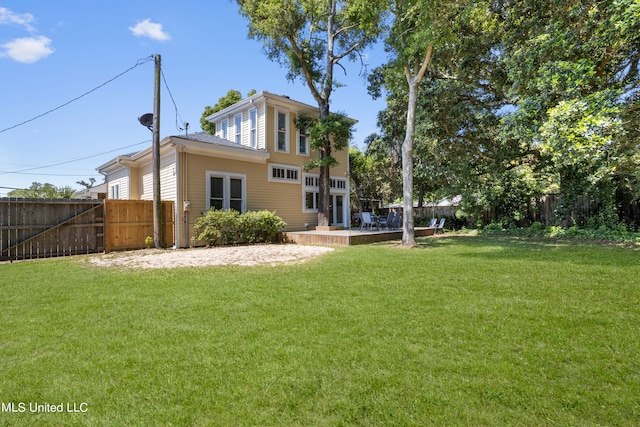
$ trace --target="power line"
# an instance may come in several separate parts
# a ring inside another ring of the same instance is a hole
[[[178,108],[171,92],[167,83],[163,70],[161,70],[161,75],[165,86],[173,103],[175,111],[176,116],[175,119],[175,125],[177,130],[180,131],[184,130],[178,123],[178,118],[180,121],[181,125],[184,125],[185,123],[179,113]]]
[[[37,172],[39,173],[21,172],[11,172],[9,173],[16,174],[24,175],[39,176],[51,176],[72,177],[86,177],[87,175],[96,174],[96,172],[90,172],[83,174],[73,174],[51,173],[45,173]]]
[[[145,58],[139,59],[135,65],[131,67],[100,85],[65,103],[46,112],[27,120],[12,126],[8,127],[4,129],[0,130],[0,133],[3,133],[7,131],[23,125],[30,122],[35,120],[60,109],[86,96],[108,84],[125,74],[139,66],[154,59],[152,56]]]
[[[97,154],[74,159],[55,163],[43,166],[34,167],[30,168],[13,171],[0,171],[0,175],[9,174],[16,174],[29,171],[48,168],[61,165],[75,162],[101,156],[107,154],[117,151],[143,144],[151,142],[151,140],[147,140],[140,142],[126,146],[115,149],[105,152]]]

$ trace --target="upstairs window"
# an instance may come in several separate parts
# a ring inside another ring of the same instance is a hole
[[[306,128],[301,128],[298,132],[298,154],[303,155],[309,155],[309,145],[308,134]]]
[[[288,152],[288,114],[285,112],[277,111],[276,116],[276,151]]]
[[[257,109],[253,109],[249,111],[250,119],[250,146],[253,148],[257,148]]]
[[[242,114],[239,114],[234,117],[235,141],[238,145],[242,143]]]
[[[221,122],[221,127],[220,125],[222,137],[224,139],[228,139],[228,129],[229,125],[228,120],[227,121],[226,119]]]

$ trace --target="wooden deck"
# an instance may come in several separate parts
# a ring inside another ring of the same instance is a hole
[[[354,245],[367,244],[384,241],[397,240],[402,240],[402,230],[390,230],[362,231],[355,229],[349,230],[342,230],[320,231],[316,230],[295,232],[283,232],[283,239],[285,242],[302,244],[321,245]],[[434,234],[435,229],[427,227],[415,228],[415,237],[429,236]]]

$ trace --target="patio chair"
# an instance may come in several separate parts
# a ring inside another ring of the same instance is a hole
[[[442,218],[435,228],[434,233],[435,234],[436,234],[438,230],[444,230],[443,227],[445,222],[445,218]]]
[[[437,218],[432,218],[429,223],[428,228],[435,228],[437,223]]]
[[[391,221],[388,221],[393,228],[398,229],[402,228],[402,217],[400,213],[398,212],[392,212],[389,214],[393,216],[392,217]]]
[[[395,215],[397,213],[393,212],[389,212],[385,221],[384,219],[385,224],[386,222],[386,226],[389,230],[397,228],[394,223]],[[381,223],[382,225],[382,220]]]
[[[386,217],[382,216],[378,216],[374,218],[378,227],[383,230],[386,228],[387,229],[389,229],[390,225],[389,226],[388,216]]]
[[[360,228],[361,232],[364,229],[372,230],[373,227],[376,226],[371,212],[361,212],[360,215],[361,223]]]

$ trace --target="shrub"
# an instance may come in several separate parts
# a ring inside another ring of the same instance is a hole
[[[260,211],[248,211],[239,217],[239,223],[240,235],[243,240],[249,243],[274,242],[278,232],[284,230],[287,224],[278,216],[275,213],[264,210]]]
[[[205,241],[209,245],[230,245],[238,242],[240,234],[238,224],[238,218],[240,214],[234,210],[223,211],[223,210],[210,209],[205,215],[197,219],[194,228],[196,234],[193,239]]]
[[[231,245],[243,242],[249,243],[270,242],[274,240],[278,232],[286,228],[286,223],[279,217],[270,211],[251,211],[241,214],[233,210],[225,211],[212,209],[197,219],[194,227],[195,233],[193,240],[203,240],[210,246],[223,245]]]

